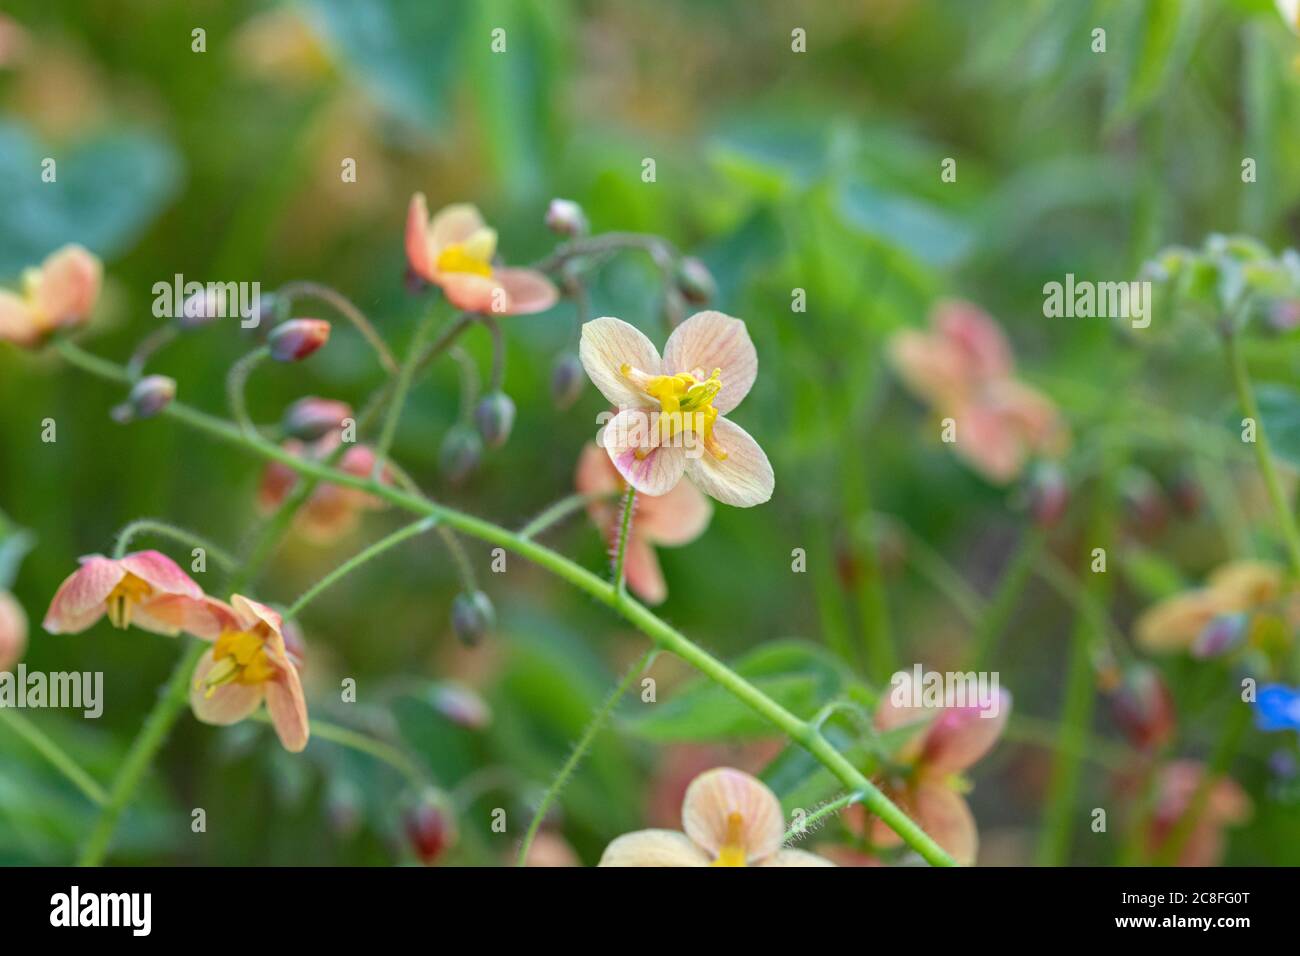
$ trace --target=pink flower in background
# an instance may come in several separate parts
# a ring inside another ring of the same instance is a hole
[[[929,720],[895,755],[894,761],[907,767],[905,773],[882,780],[880,788],[962,866],[975,862],[978,845],[977,825],[965,799],[962,773],[989,752],[1003,733],[1011,708],[1010,696],[999,689],[996,700],[978,701],[967,705],[932,708],[895,705],[894,694],[908,700],[915,689],[910,673],[903,685],[895,681],[881,699],[875,718],[876,729],[884,733]],[[881,847],[897,846],[902,839],[879,819],[872,820],[871,841]],[[861,821],[865,813],[860,804],[846,810],[846,819]]]
[[[0,671],[10,670],[22,658],[27,646],[28,634],[27,617],[21,606],[11,593],[0,591]]]
[[[203,602],[202,618],[196,617],[189,622],[196,636],[214,643],[196,666],[191,692],[191,706],[197,719],[213,725],[231,725],[253,715],[265,700],[272,723],[283,746],[290,752],[301,752],[309,740],[307,709],[298,667],[286,645],[282,616],[263,604],[236,594],[228,605],[210,598]]]
[[[829,861],[806,851],[782,848],[785,824],[779,801],[773,792],[757,778],[733,768],[717,768],[701,774],[690,784],[681,808],[683,832],[667,830],[644,830],[620,836],[610,843],[598,864],[603,867],[654,867],[833,866]]]
[[[306,538],[314,543],[325,544],[335,541],[355,529],[362,511],[383,509],[387,504],[373,495],[356,489],[327,483],[319,483],[295,520],[295,528]],[[299,480],[298,473],[281,462],[270,462],[264,471],[258,493],[258,505],[265,514],[273,511],[282,504]],[[336,430],[308,444],[292,438],[281,446],[297,457],[320,461],[327,460],[341,442]],[[369,478],[374,468],[376,454],[368,446],[357,444],[349,447],[338,462],[339,469],[358,478]],[[387,484],[391,477],[386,468],[381,480]]]
[[[0,339],[28,348],[40,345],[48,335],[59,329],[80,326],[88,320],[99,295],[102,281],[102,267],[100,261],[81,246],[73,244],[64,246],[47,257],[39,267],[29,268],[23,273],[21,294],[0,289]]]
[[[133,624],[151,632],[174,636],[182,630],[187,603],[203,599],[203,590],[169,558],[156,550],[130,553],[119,559],[110,559],[98,554],[81,558],[81,567],[64,581],[53,598],[43,624],[48,633],[77,633],[87,630],[106,614],[115,628],[125,628]]]
[[[406,228],[406,250],[409,266],[415,274],[441,288],[448,301],[457,308],[470,312],[506,315],[539,313],[551,308],[559,298],[557,288],[541,273],[531,269],[499,267],[494,263],[498,233],[485,224],[477,208],[469,204],[455,204],[445,207],[430,219],[424,194],[416,192],[410,203]]]
[[[590,379],[619,412],[604,426],[599,439],[623,479],[646,496],[662,496],[673,490],[685,474],[704,493],[724,503],[747,508],[770,500],[775,478],[766,454],[746,431],[722,416],[736,408],[748,393],[757,376],[757,355],[743,321],[712,310],[693,314],[670,334],[662,359],[651,341],[632,325],[612,317],[599,318],[583,325],[579,355]]]
[[[1252,801],[1239,784],[1227,777],[1220,777],[1210,786],[1205,803],[1182,848],[1177,861],[1178,866],[1214,866],[1221,861],[1224,850],[1224,829],[1245,823],[1252,816]],[[1148,836],[1151,851],[1156,854],[1175,831],[1201,783],[1206,771],[1204,765],[1192,760],[1178,760],[1164,766],[1157,782],[1155,807]]]
[[[707,498],[690,483],[681,483],[662,497],[642,497],[636,503],[625,553],[625,571],[628,587],[649,604],[661,603],[667,596],[667,588],[655,551],[656,546],[679,547],[687,544],[699,537],[708,525],[713,508]],[[615,541],[620,529],[621,504],[614,499],[614,493],[624,491],[626,486],[608,455],[596,444],[588,443],[581,453],[575,478],[576,491],[585,495],[606,495],[605,499],[592,501],[587,507],[591,519],[609,540]]]
[[[890,360],[905,386],[939,415],[956,421],[955,452],[987,479],[1000,485],[1015,479],[1034,456],[1058,457],[1069,447],[1069,433],[1054,403],[1039,391],[1015,379],[1012,351],[1000,327],[983,310],[967,302],[941,302],[931,314],[930,331],[904,330],[894,334],[889,343]]]

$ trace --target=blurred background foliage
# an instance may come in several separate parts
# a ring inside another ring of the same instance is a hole
[[[178,273],[202,281],[325,280],[355,300],[401,350],[426,304],[403,289],[402,226],[410,193],[481,206],[511,263],[534,261],[553,245],[541,219],[550,196],[580,201],[595,229],[656,232],[706,261],[720,285],[716,306],[749,322],[763,372],[737,419],[761,440],[777,470],[777,498],[757,512],[718,508],[708,534],[685,549],[660,552],[671,593],[662,613],[716,653],[749,661],[775,695],[806,714],[837,692],[870,697],[860,675],[821,650],[834,630],[857,646],[870,611],[862,579],[879,563],[901,659],[942,667],[960,662],[970,629],[905,563],[883,558],[873,512],[888,513],[988,593],[1026,521],[1017,495],[987,485],[957,462],[882,367],[882,341],[950,295],[978,301],[1006,324],[1027,375],[1063,404],[1079,436],[1151,402],[1227,429],[1234,409],[1220,358],[1189,349],[1144,363],[1104,320],[1042,318],[1042,285],[1065,274],[1127,280],[1162,246],[1242,230],[1278,247],[1293,239],[1300,180],[1300,44],[1266,0],[868,0],[856,2],[561,0],[363,0],[44,3],[14,0],[5,9],[29,33],[26,49],[0,72],[0,276],[10,279],[63,241],[80,241],[107,260],[105,305],[87,347],[120,361],[151,327],[152,285]],[[458,862],[505,861],[515,841],[487,830],[490,808],[507,807],[514,835],[588,717],[644,643],[604,612],[519,560],[493,576],[485,548],[469,544],[501,619],[497,634],[476,650],[458,648],[446,621],[457,585],[451,564],[429,539],[364,568],[305,614],[313,713],[404,743],[462,805]],[[116,530],[135,516],[158,515],[237,547],[255,531],[258,463],[162,420],[121,427],[107,418],[119,391],[47,358],[0,348],[0,505],[39,538],[14,587],[34,622],[78,555],[107,549]],[[384,863],[409,858],[396,830],[402,780],[367,758],[318,741],[303,759],[282,754],[261,724],[216,731],[184,719],[120,839],[117,860],[201,863]],[[520,409],[512,440],[458,489],[437,477],[438,442],[457,416],[456,367],[443,362],[415,392],[398,434],[399,457],[435,497],[514,527],[571,489],[575,462],[602,402],[592,389],[566,414],[554,410],[547,388],[553,357],[576,346],[575,310],[566,301],[544,316],[510,319],[507,388]],[[781,749],[727,699],[674,697],[684,668],[659,660],[660,707],[603,735],[565,795],[556,824],[588,863],[612,836],[643,824],[676,825],[672,779],[693,762],[758,765]],[[1032,585],[993,664],[1015,696],[1019,731],[976,770],[973,800],[988,863],[1032,860],[1050,757],[1031,729],[1058,718],[1072,612],[1049,588]],[[167,640],[101,626],[85,637],[32,636],[30,668],[104,670],[108,707],[97,723],[35,713],[32,717],[106,780],[178,653]],[[61,862],[91,811],[18,742],[0,739],[0,862]],[[1113,610],[1119,622],[1230,556],[1205,513],[1126,537]],[[339,323],[332,344],[305,366],[260,369],[250,390],[254,417],[271,421],[301,393],[362,401],[380,377],[371,352]],[[1300,863],[1300,820],[1267,775],[1268,741],[1255,736],[1237,772],[1257,801],[1255,818],[1231,840],[1231,863]],[[226,328],[183,339],[157,362],[190,404],[220,410],[226,369],[249,345]],[[610,261],[592,290],[594,313],[618,315],[662,339],[656,269],[628,252]],[[324,548],[290,539],[254,588],[263,600],[286,601],[400,516],[377,514],[351,540]],[[1204,756],[1214,737],[1219,664],[1166,664],[1181,713],[1177,753]],[[447,679],[474,685],[491,705],[491,726],[474,732],[450,723],[433,702]],[[790,806],[836,792],[796,753],[785,753],[767,774]],[[1165,489],[1195,462],[1154,435],[1133,457]],[[548,538],[596,569],[604,542],[583,519]],[[1109,770],[1086,763],[1080,805],[1124,808]],[[1299,352],[1281,340],[1260,353],[1287,406]],[[1071,862],[1112,862],[1115,841],[1087,838],[1081,825]],[[361,704],[332,706],[341,676],[357,678]],[[186,827],[193,806],[208,810],[208,840]],[[45,155],[58,157],[58,183],[39,182]],[[808,573],[789,573],[793,548],[807,549]],[[1242,184],[1242,157],[1258,161],[1259,183]],[[1066,554],[1079,528],[1073,514],[1058,536]],[[43,418],[58,421],[58,443],[40,443]],[[468,344],[485,368],[489,343],[476,333]],[[790,52],[793,28],[807,30],[807,53]],[[1115,725],[1099,710],[1095,734],[1114,739]],[[357,182],[340,182],[342,159],[356,159]],[[506,29],[507,53],[491,52],[490,32]],[[956,182],[939,179],[944,157],[957,159]],[[656,159],[657,182],[641,181],[643,158]],[[1096,26],[1106,29],[1106,53],[1090,50]],[[206,30],[206,53],[191,51],[194,28]],[[805,290],[807,311],[791,311],[793,289]]]

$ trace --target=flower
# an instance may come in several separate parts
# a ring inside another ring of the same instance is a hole
[[[46,337],[57,329],[80,326],[87,321],[99,295],[102,278],[102,267],[100,261],[80,245],[68,244],[50,254],[38,268],[29,268],[24,273],[22,295],[0,289],[0,338],[28,348],[41,344]]]
[[[169,558],[156,550],[129,553],[120,559],[110,559],[98,554],[81,557],[79,568],[62,583],[52,600],[43,623],[45,630],[51,634],[84,632],[106,614],[114,627],[125,628],[132,624],[155,633],[174,636],[184,629],[187,602],[203,599],[203,590]]]
[[[1233,623],[1224,619],[1234,615],[1264,611],[1282,599],[1284,574],[1281,567],[1266,561],[1242,560],[1222,565],[1210,574],[1204,586],[1165,598],[1141,614],[1134,624],[1135,641],[1145,650],[1156,653],[1200,649],[1199,656],[1210,656],[1221,651],[1219,635],[1215,633]],[[1295,608],[1283,609],[1285,615],[1294,614]]]
[[[931,331],[903,330],[894,335],[889,344],[890,359],[905,386],[942,417],[951,417],[957,422],[956,453],[988,480],[1002,485],[1017,477],[1033,456],[1059,457],[1069,445],[1069,433],[1051,399],[1014,377],[1014,357],[1006,337],[995,321],[976,305],[960,301],[942,302],[931,312]]]
[[[667,596],[667,588],[655,551],[655,546],[681,547],[698,538],[708,526],[712,512],[710,501],[692,484],[681,483],[661,497],[646,497],[637,502],[625,548],[625,571],[628,587],[641,598],[651,604],[661,603]],[[618,471],[606,453],[594,443],[588,443],[581,453],[575,478],[576,491],[587,496],[603,496],[590,502],[587,509],[592,521],[613,541],[619,532],[621,512],[608,495],[626,488]]]
[[[1222,858],[1224,847],[1223,829],[1241,824],[1250,819],[1253,809],[1251,800],[1239,784],[1227,777],[1220,777],[1211,784],[1206,801],[1190,833],[1187,837],[1177,862],[1178,866],[1213,866]],[[1201,784],[1206,769],[1202,764],[1188,760],[1173,761],[1163,769],[1156,783],[1156,799],[1148,837],[1150,850],[1158,854],[1162,845],[1173,834]]]
[[[0,590],[0,671],[9,670],[21,659],[27,646],[28,632],[27,618],[21,606],[11,594]]]
[[[1256,701],[1256,724],[1262,731],[1271,732],[1289,730],[1300,730],[1300,688],[1289,688],[1280,684],[1269,684],[1259,688]]]
[[[978,847],[978,834],[975,820],[962,793],[968,788],[960,775],[992,749],[1004,730],[1011,708],[1011,696],[999,689],[997,699],[933,708],[898,705],[894,697],[911,698],[912,675],[903,671],[907,680],[900,684],[897,675],[889,694],[883,696],[875,716],[875,727],[883,733],[930,721],[923,731],[909,739],[894,757],[901,771],[889,773],[881,783],[881,788],[962,866],[974,863]],[[896,846],[902,839],[877,818],[870,834],[877,846]],[[845,811],[848,820],[859,819],[865,814],[860,804]]]
[[[315,488],[295,520],[295,529],[312,543],[325,544],[338,539],[355,528],[361,511],[384,509],[386,502],[361,490],[322,482]],[[281,505],[299,481],[298,473],[282,462],[271,462],[264,471],[258,493],[258,506],[265,514],[273,511]],[[342,441],[336,430],[308,444],[292,438],[281,446],[295,456],[318,461],[327,460]],[[367,445],[354,444],[344,452],[338,463],[340,471],[361,478],[369,478],[374,468],[376,454]],[[386,469],[380,481],[389,482],[390,476]]]
[[[477,208],[469,204],[455,204],[445,207],[430,219],[424,194],[416,193],[410,201],[406,230],[406,251],[409,265],[415,274],[440,287],[450,303],[460,309],[470,312],[514,315],[539,313],[550,309],[558,299],[557,289],[542,273],[528,269],[498,267],[493,261],[496,252],[497,232],[485,225]]]
[[[282,615],[263,604],[235,594],[228,605],[209,597],[202,604],[203,617],[191,616],[186,629],[213,644],[196,666],[190,697],[192,710],[199,721],[216,725],[232,725],[252,715],[264,701],[277,735],[286,750],[297,753],[306,747],[309,737],[307,710],[297,664],[287,650]]]
[[[579,353],[588,376],[605,397],[619,409],[598,438],[624,480],[645,495],[662,496],[673,490],[684,474],[703,492],[724,503],[747,508],[770,500],[775,478],[766,454],[746,431],[722,416],[734,409],[749,392],[757,376],[757,355],[743,321],[713,310],[693,314],[670,334],[662,359],[649,339],[628,323],[612,317],[599,318],[583,325]]]
[[[782,848],[784,833],[783,815],[777,797],[765,784],[749,774],[730,768],[716,768],[699,775],[688,787],[681,810],[684,833],[667,830],[643,830],[618,837],[608,845],[598,865],[604,867],[747,866],[832,866],[830,862],[806,851]]]
[[[559,834],[546,830],[540,830],[535,836],[525,858],[524,867],[563,868],[580,867],[581,863],[576,853],[568,842]]]

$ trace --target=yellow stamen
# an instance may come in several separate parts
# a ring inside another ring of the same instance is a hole
[[[743,842],[743,816],[738,812],[732,811],[727,818],[727,834],[724,842],[711,866],[726,867],[743,867],[747,865],[747,855]]]
[[[128,572],[118,583],[106,599],[107,616],[113,626],[122,629],[127,628],[130,624],[133,607],[152,594],[152,588],[143,580]]]
[[[260,684],[275,678],[277,671],[266,652],[266,637],[262,632],[263,626],[259,625],[254,631],[223,631],[213,646],[214,666],[210,669],[203,683],[209,697],[217,687],[233,682],[246,685]]]
[[[492,276],[492,268],[489,257],[480,256],[479,251],[463,244],[453,243],[442,249],[435,262],[435,270],[439,272],[456,273],[468,273],[488,277]]]
[[[624,363],[620,368],[620,374],[631,381],[659,403],[661,413],[658,422],[658,444],[666,444],[677,434],[698,435],[705,449],[718,460],[726,460],[727,453],[714,437],[714,427],[719,413],[712,403],[722,388],[721,368],[715,368],[709,378],[700,380],[690,373],[650,376]],[[648,456],[653,448],[638,448],[635,453],[639,460]]]

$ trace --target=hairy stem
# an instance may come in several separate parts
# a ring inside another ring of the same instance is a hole
[[[253,370],[270,355],[269,347],[261,346],[247,354],[232,365],[227,376],[227,392],[230,409],[233,417],[245,434],[256,434],[257,430],[248,413],[245,393],[247,381]]]
[[[1042,533],[1032,528],[1025,531],[1015,552],[1002,572],[995,592],[979,618],[972,648],[972,669],[981,670],[988,664],[1009,624],[1019,599],[1030,577],[1036,561],[1043,548],[1044,540]]]
[[[595,712],[579,740],[558,772],[539,803],[521,844],[517,860],[517,866],[525,866],[532,843],[550,808],[557,799],[619,701],[627,691],[631,684],[645,669],[655,652],[653,648],[648,651],[629,669],[624,677]]]
[[[135,537],[145,533],[169,539],[190,547],[203,549],[224,571],[229,572],[236,566],[236,559],[223,549],[213,544],[208,540],[190,531],[156,519],[139,519],[128,524],[119,532],[112,552],[115,558],[120,558],[126,553]]]
[[[277,292],[290,302],[295,298],[310,297],[327,302],[356,328],[376,353],[384,369],[391,375],[398,373],[398,365],[393,355],[373,325],[361,310],[344,295],[331,287],[310,281],[296,281],[285,284]]]
[[[635,488],[629,486],[624,498],[618,535],[615,545],[615,551],[613,573],[614,584],[619,600],[626,596],[625,566],[636,496]]]

